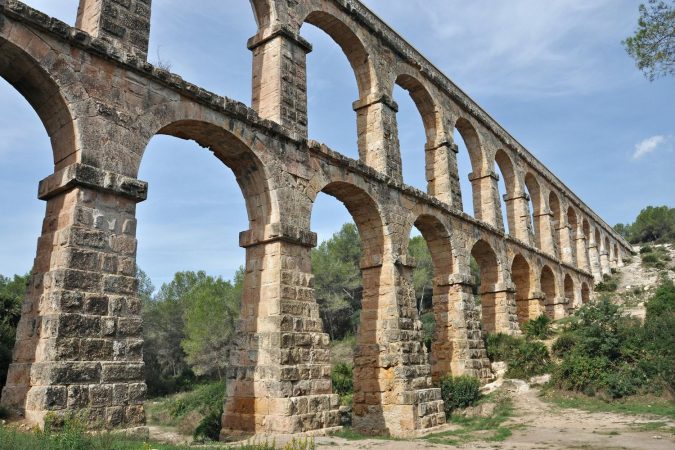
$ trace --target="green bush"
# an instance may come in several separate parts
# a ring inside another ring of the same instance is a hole
[[[528,338],[537,339],[546,339],[550,336],[551,332],[551,319],[547,315],[543,314],[535,319],[530,320],[525,323],[523,327],[525,333]]]
[[[502,361],[506,362],[508,367],[507,376],[515,378],[527,378],[534,376],[543,374],[550,370],[550,358],[546,346],[541,343],[529,341],[521,337],[516,337],[500,333],[488,334],[485,340],[488,357],[492,362],[498,361]]]
[[[646,253],[648,254],[644,254],[641,258],[643,263],[646,264],[654,264],[660,261],[657,255],[653,253]]]
[[[654,295],[646,303],[647,312],[644,324],[637,320],[623,316],[622,309],[609,298],[603,298],[595,303],[585,305],[576,312],[568,329],[553,345],[553,353],[563,359],[552,375],[552,384],[558,388],[592,394],[600,391],[607,397],[615,399],[643,393],[660,393],[664,388],[675,392],[675,348],[672,344],[675,333],[675,285],[664,277]]]
[[[353,366],[346,363],[337,363],[332,369],[331,376],[333,388],[333,392],[341,396],[344,396],[353,393]]]
[[[478,378],[466,376],[461,376],[455,377],[448,375],[440,379],[441,394],[444,401],[444,405],[446,417],[450,417],[453,410],[474,405],[480,398],[480,382]]]
[[[651,246],[647,245],[641,247],[639,252],[641,255],[645,254],[650,253],[654,250],[653,249]]]
[[[552,346],[552,352],[556,357],[561,358],[571,351],[576,344],[576,336],[571,333],[563,333],[556,339]]]
[[[595,286],[594,290],[597,292],[614,292],[618,289],[618,285],[616,281],[612,280],[600,282]]]

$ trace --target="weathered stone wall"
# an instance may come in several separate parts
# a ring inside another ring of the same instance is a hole
[[[338,400],[331,390],[328,337],[323,331],[314,294],[309,251],[317,242],[309,224],[314,200],[322,192],[342,200],[357,225],[364,249],[362,264],[364,290],[360,329],[355,352],[354,426],[363,432],[408,435],[444,423],[442,400],[434,382],[447,373],[473,375],[487,381],[491,376],[482,338],[486,330],[518,334],[520,324],[543,313],[559,319],[589,299],[591,283],[618,266],[630,246],[463,93],[359,2],[352,0],[253,1],[260,30],[248,43],[253,53],[253,108],[210,93],[146,62],[150,0],[81,0],[77,30],[13,0],[7,0],[0,14],[0,75],[23,94],[40,116],[52,140],[56,171],[40,185],[40,197],[47,201],[47,211],[2,404],[40,424],[46,414],[88,413],[93,426],[134,428],[145,423],[141,320],[135,280],[135,204],[145,198],[146,184],[136,179],[146,145],[158,133],[196,141],[234,171],[246,202],[249,226],[239,238],[246,251],[246,266],[241,314],[231,354],[222,434],[254,433],[324,432],[338,426]],[[339,43],[353,67],[359,91],[354,107],[358,128],[359,162],[307,139],[306,55],[312,46],[297,35],[304,21],[321,27]],[[395,103],[390,96],[396,83],[409,91],[421,114],[426,132],[427,194],[402,184]],[[419,228],[431,251],[435,271],[433,305],[437,328],[430,355],[424,347],[411,279],[414,263],[406,252],[412,226]],[[471,194],[460,192],[453,129],[458,129],[468,146],[473,168]],[[475,302],[469,264],[473,255],[481,264],[480,308]],[[504,175],[508,194],[499,199],[495,163]],[[500,201],[506,201],[509,233],[503,230]],[[462,212],[462,202],[473,201],[476,218]]]

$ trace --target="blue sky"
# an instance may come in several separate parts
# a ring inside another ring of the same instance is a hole
[[[441,69],[609,223],[630,222],[646,204],[675,206],[675,77],[647,82],[619,43],[635,29],[639,0],[509,0],[475,0],[369,0],[365,3]],[[179,270],[202,270],[229,278],[243,262],[244,253],[237,245],[239,232],[248,228],[244,204],[232,173],[198,145],[159,135],[151,141],[142,164],[140,178],[150,183],[149,200],[138,207],[138,262],[158,286]],[[170,63],[172,71],[210,90],[251,104],[251,55],[244,44],[257,31],[248,0],[154,0],[149,60]],[[37,182],[52,172],[51,150],[44,128],[25,100],[4,81],[0,81],[0,274],[26,273],[31,267],[45,206],[36,198]],[[357,156],[355,121],[351,103],[357,99],[356,83],[347,60],[336,45],[320,31],[306,24],[301,32],[315,47],[308,60],[310,136],[353,158]],[[425,189],[422,121],[405,91],[397,90],[394,97],[400,106],[398,120],[406,183]],[[342,205],[324,194],[317,199],[311,226],[324,240],[350,218]],[[77,0],[29,0],[25,3],[74,25]],[[460,172],[464,198],[470,197],[468,154],[460,151]]]

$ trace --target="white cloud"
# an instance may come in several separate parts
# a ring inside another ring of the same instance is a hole
[[[646,155],[655,151],[661,148],[666,148],[669,144],[671,139],[669,137],[661,135],[657,135],[648,138],[636,144],[632,159],[636,160],[640,159]]]

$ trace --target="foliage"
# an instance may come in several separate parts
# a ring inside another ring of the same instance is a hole
[[[538,317],[534,319],[528,321],[523,325],[523,329],[527,337],[531,339],[547,339],[551,334],[551,319],[547,315],[543,314]]]
[[[215,376],[219,379],[224,379],[224,370],[227,363],[229,345],[234,333],[236,320],[239,315],[243,286],[244,273],[241,267],[235,274],[233,283],[225,281],[220,278],[207,277],[192,289],[186,298],[185,323],[185,339],[180,343],[186,354],[186,360],[197,376]]]
[[[225,382],[214,382],[198,385],[192,390],[167,397],[155,402],[149,402],[146,406],[149,422],[158,425],[175,427],[187,434],[193,434],[196,439],[201,441],[208,440],[217,440],[220,429],[220,423],[225,396]]]
[[[351,364],[343,363],[336,363],[332,369],[331,373],[331,377],[333,389],[333,392],[341,396],[342,397],[353,393],[353,367]]]
[[[9,365],[11,363],[12,353],[15,341],[16,330],[19,320],[21,312],[21,306],[25,298],[27,284],[29,279],[29,275],[22,276],[16,275],[12,278],[6,277],[0,275],[0,386],[4,386]]]
[[[636,244],[650,242],[675,242],[675,208],[670,208],[666,206],[648,206],[641,211],[633,224],[620,224],[615,226],[623,236],[627,238],[631,243]],[[652,247],[646,246],[641,249],[641,254],[649,253]]]
[[[501,333],[495,333],[493,334],[488,334],[485,340],[488,357],[492,362],[499,361],[503,361],[507,363],[508,369],[506,376],[514,378],[528,378],[546,373],[551,367],[549,354],[545,345],[539,342],[527,340],[521,337],[516,337]]]
[[[651,82],[660,76],[675,75],[675,4],[670,0],[649,0],[647,4],[641,4],[639,8],[640,16],[638,22],[638,28],[633,36],[627,38],[623,43],[629,55],[635,59],[637,66]]]
[[[426,242],[422,236],[418,235],[410,239],[407,253],[415,259],[416,265],[413,271],[413,285],[415,290],[415,294],[420,311],[425,311],[431,308],[431,304],[433,289],[434,268],[430,253]]]
[[[480,389],[480,381],[477,377],[461,376],[454,377],[449,374],[440,379],[441,396],[444,401],[444,405],[446,417],[450,417],[453,410],[463,408],[474,405],[481,398]]]
[[[360,308],[362,282],[360,268],[360,261],[362,252],[360,238],[356,227],[352,222],[342,226],[341,230],[325,241],[312,251],[312,268],[314,276],[315,293],[325,330],[329,333],[331,339],[340,339],[349,334],[356,334],[357,323],[353,323],[352,319],[354,315]]]
[[[611,398],[620,398],[648,392],[658,392],[664,388],[672,392],[675,387],[675,350],[672,344],[672,337],[675,333],[675,285],[665,277],[653,296],[647,303],[647,314],[644,324],[624,316],[621,308],[606,297],[597,302],[585,305],[577,311],[568,329],[553,345],[553,352],[563,359],[552,375],[552,384],[561,389],[593,395],[599,392]]]
[[[435,316],[432,310],[428,312],[424,313],[420,316],[420,320],[422,324],[422,331],[424,343],[427,351],[431,351],[431,345],[434,339],[435,331]]]

